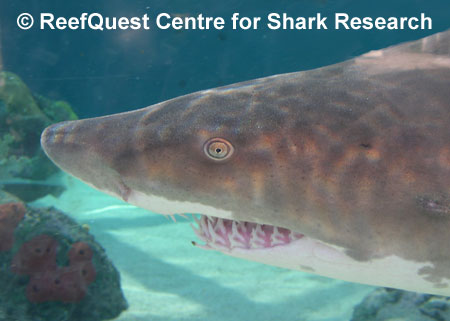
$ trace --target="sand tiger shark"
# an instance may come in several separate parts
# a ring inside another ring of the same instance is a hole
[[[418,40],[371,52],[347,61],[313,70],[277,75],[185,95],[138,110],[96,118],[64,122],[50,126],[42,133],[41,144],[48,156],[62,169],[98,189],[130,203],[162,214],[197,213],[195,231],[201,241],[193,244],[203,248],[217,250],[229,255],[285,268],[300,270],[349,281],[450,296],[450,30]]]

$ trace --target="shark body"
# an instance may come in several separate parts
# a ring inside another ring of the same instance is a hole
[[[61,168],[98,189],[134,204],[162,214],[199,213],[197,235],[206,243],[200,247],[218,250],[227,254],[268,264],[311,272],[350,281],[450,296],[450,30],[420,40],[370,52],[354,59],[314,70],[278,75],[194,93],[131,112],[52,125],[42,133],[41,143],[48,156]]]

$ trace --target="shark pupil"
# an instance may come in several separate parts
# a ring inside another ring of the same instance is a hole
[[[224,143],[220,142],[213,142],[210,146],[209,150],[210,148],[211,155],[212,157],[221,158],[226,156],[226,153],[227,147]]]

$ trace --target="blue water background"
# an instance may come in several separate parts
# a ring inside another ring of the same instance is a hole
[[[265,76],[314,68],[338,62],[358,55],[367,51],[418,38],[450,27],[450,0],[398,0],[362,1],[358,0],[262,1],[253,0],[205,1],[104,1],[69,1],[28,0],[24,1],[1,1],[0,6],[4,62],[7,69],[20,75],[32,90],[50,98],[68,100],[81,118],[102,115],[144,107],[157,102],[195,91]],[[152,19],[162,12],[173,14],[220,16],[228,20],[225,30],[202,30],[181,31],[152,29],[139,31],[41,30],[35,27],[25,31],[17,28],[16,19],[21,12],[28,12],[35,16],[42,12],[50,12],[57,16],[79,16],[84,12],[98,12],[106,16],[141,16],[147,12]],[[241,16],[265,16],[271,12],[285,12],[294,17],[314,15],[318,12],[331,18],[335,12],[345,12],[352,16],[418,16],[422,12],[433,18],[433,30],[417,31],[406,30],[394,31],[364,30],[354,31],[348,30],[274,31],[261,26],[258,30],[239,31],[231,30],[229,20],[233,12],[239,12]]]

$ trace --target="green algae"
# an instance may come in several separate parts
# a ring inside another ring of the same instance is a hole
[[[31,91],[20,77],[12,72],[0,71],[0,180],[18,178],[36,180],[44,180],[51,175],[57,172],[58,168],[47,158],[40,145],[40,136],[43,130],[50,124],[62,121],[78,119],[70,104],[64,101],[54,101]]]

